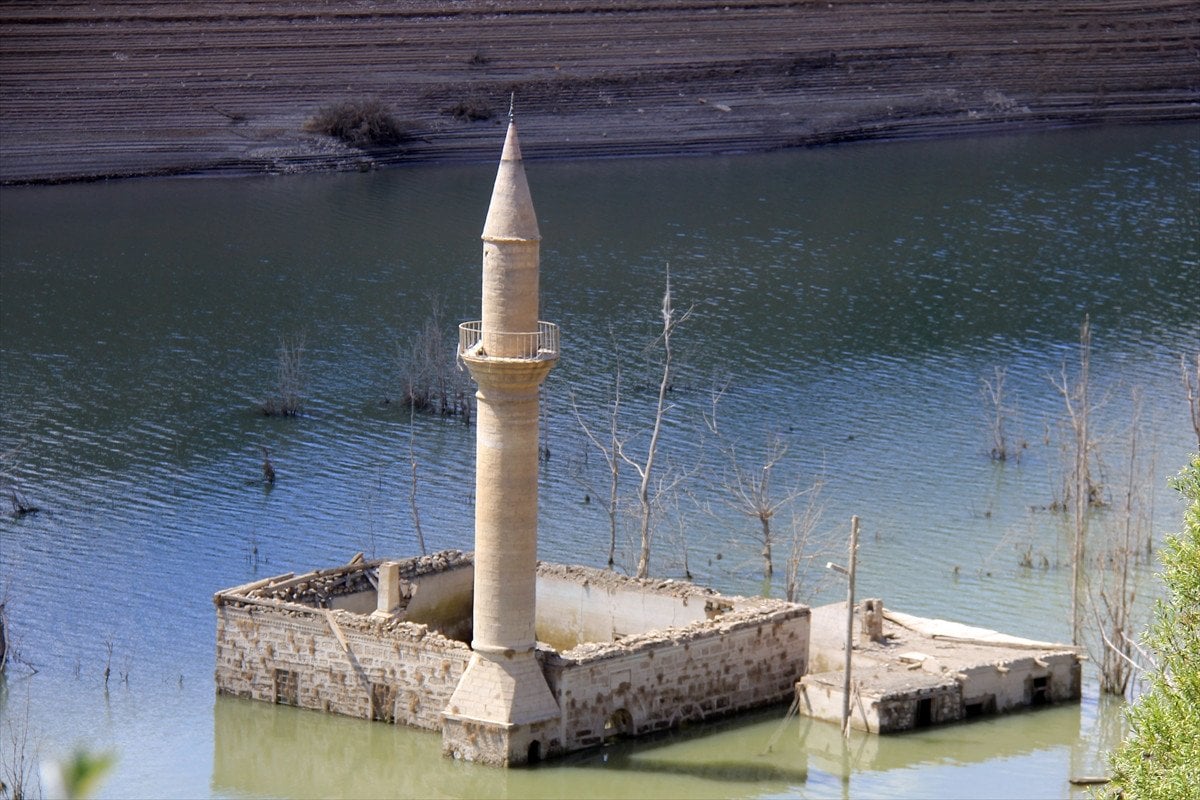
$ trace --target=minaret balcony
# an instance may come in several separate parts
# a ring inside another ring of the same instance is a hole
[[[481,321],[460,322],[458,356],[470,359],[495,359],[533,361],[556,361],[559,356],[559,328],[555,323],[538,321],[538,331],[514,332],[485,330]]]

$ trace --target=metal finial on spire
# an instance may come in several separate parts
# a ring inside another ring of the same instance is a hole
[[[510,101],[509,120],[511,124],[514,121],[515,113],[515,90],[510,95]]]

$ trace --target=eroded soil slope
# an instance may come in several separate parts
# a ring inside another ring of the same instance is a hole
[[[526,153],[533,157],[664,154],[767,149],[864,138],[930,135],[1005,127],[1200,119],[1200,13],[1194,0],[836,0],[829,2],[610,0],[430,0],[334,2],[9,2],[0,5],[0,179],[7,182],[204,171],[366,168],[380,161],[494,159],[510,92],[516,91]],[[393,150],[365,153],[302,130],[303,121],[324,104],[362,95],[379,97],[413,130],[413,139]]]

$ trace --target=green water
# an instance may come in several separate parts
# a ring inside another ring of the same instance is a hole
[[[791,720],[766,754],[786,708],[525,770],[497,771],[441,760],[437,735],[213,696],[213,591],[260,576],[339,563],[358,550],[382,556],[417,552],[409,497],[412,441],[422,531],[429,548],[471,548],[474,430],[399,410],[396,355],[426,319],[431,294],[442,298],[448,337],[456,321],[478,318],[479,238],[495,165],[277,178],[148,181],[0,190],[0,482],[43,510],[21,518],[0,517],[0,578],[19,655],[1,689],[3,724],[26,723],[46,758],[81,742],[119,754],[106,796],[915,796],[1068,797],[1068,776],[1101,771],[1100,753],[1120,736],[1119,707],[1097,699],[1093,675],[1083,704],[885,739],[855,736],[845,751],[831,726]],[[667,263],[677,306],[695,308],[676,338],[678,365],[663,447],[683,487],[657,518],[654,574],[694,579],[730,593],[763,591],[754,521],[728,506],[729,442],[751,464],[774,434],[789,446],[774,476],[780,488],[824,480],[821,537],[840,548],[852,513],[864,520],[859,591],[901,610],[981,624],[1036,638],[1069,639],[1070,521],[1047,510],[1061,479],[1061,402],[1050,379],[1075,360],[1079,321],[1089,313],[1095,332],[1092,366],[1105,484],[1114,499],[1124,489],[1132,389],[1142,391],[1139,458],[1154,542],[1178,525],[1180,507],[1164,483],[1195,446],[1179,379],[1178,355],[1200,347],[1200,144],[1194,127],[1157,127],[823,149],[727,158],[527,164],[543,236],[543,317],[562,326],[563,360],[546,383],[540,557],[603,566],[609,525],[597,492],[605,473],[572,415],[569,396],[593,425],[603,425],[615,357],[622,361],[624,425],[635,450],[643,441],[656,375],[648,360]],[[304,335],[307,413],[299,419],[266,419],[255,406],[274,386],[278,337]],[[993,463],[979,384],[999,366],[1008,370],[1011,440],[1028,443],[1019,462]],[[634,519],[622,511],[618,567],[636,563]],[[804,574],[806,593],[820,601],[840,594],[817,570]],[[258,483],[262,446],[269,446],[279,479],[271,490]],[[705,424],[715,386],[724,386],[717,439]],[[1112,510],[1093,515],[1098,531],[1117,519]]]

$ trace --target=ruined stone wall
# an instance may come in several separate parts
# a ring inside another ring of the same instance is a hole
[[[640,580],[586,567],[542,564],[539,568],[536,602],[536,625],[538,639],[562,651],[589,642],[612,642],[628,636],[671,627],[680,627],[712,617],[712,592],[686,584],[673,584],[664,589],[664,582]]]
[[[1073,653],[1045,653],[1019,658],[1010,658],[976,667],[960,669],[958,675],[963,687],[963,705],[982,704],[985,708],[990,705],[998,712],[1036,705],[1079,700],[1081,687],[1080,665]]]
[[[469,642],[471,638],[474,569],[469,561],[442,571],[422,574],[400,582],[401,595],[407,602],[403,617],[410,621],[426,625],[448,637],[463,642]]]
[[[224,600],[218,595],[215,682],[220,693],[370,719],[389,721],[432,730],[441,730],[441,715],[470,658],[468,645],[445,638],[421,625],[405,622],[379,623],[344,611],[311,609],[295,610],[279,605]]]
[[[551,751],[567,752],[600,744],[609,736],[638,735],[790,699],[796,681],[805,671],[808,647],[808,608],[766,601],[776,607],[730,613],[718,621],[693,624],[671,631],[633,636],[616,643],[584,645],[558,656],[542,651],[545,673],[561,709],[561,741],[551,745]]]

